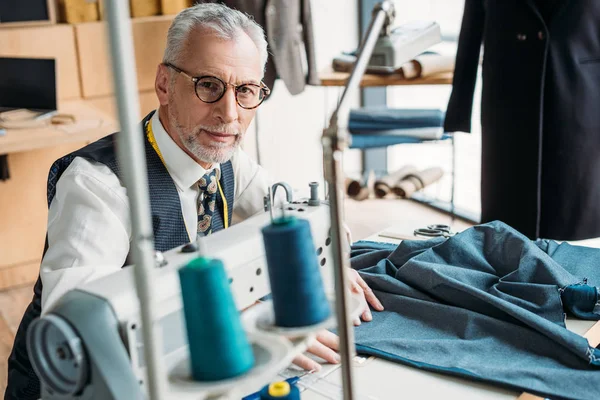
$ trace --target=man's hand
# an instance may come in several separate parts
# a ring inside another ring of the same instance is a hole
[[[351,269],[346,273],[348,274],[350,290],[354,293],[363,295],[365,307],[360,317],[365,321],[372,321],[372,315],[369,306],[370,304],[376,311],[382,311],[384,308],[371,289],[358,273],[355,269]],[[361,324],[360,318],[356,318],[353,325],[357,326]]]
[[[318,333],[315,341],[308,347],[307,352],[317,356],[330,363],[337,364],[340,362],[340,357],[337,352],[339,343],[339,337],[330,331],[325,330]],[[294,359],[293,363],[307,371],[318,371],[321,369],[321,365],[312,359],[304,355],[299,355]]]
[[[337,335],[325,330],[318,334],[314,343],[308,347],[307,352],[317,356],[330,363],[337,364],[341,361],[338,353],[339,339]],[[352,292],[363,295],[365,307],[360,317],[365,321],[372,321],[372,315],[369,308],[369,304],[377,311],[383,311],[383,306],[366,283],[360,276],[356,270],[348,269],[348,275],[350,288]],[[319,363],[304,355],[300,355],[295,358],[293,363],[306,370],[313,371],[318,371],[322,368]],[[354,319],[354,325],[361,325],[360,318]]]
[[[372,316],[369,308],[369,304],[378,311],[382,311],[383,307],[372,291],[356,270],[350,269],[348,274],[350,289],[353,293],[362,294],[365,301],[365,308],[360,317],[365,321],[372,321]],[[343,223],[343,227],[346,234],[348,247],[352,245],[352,239],[351,232],[347,224]],[[361,324],[360,318],[356,318],[353,325],[357,326]]]

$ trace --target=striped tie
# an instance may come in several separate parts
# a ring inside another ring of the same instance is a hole
[[[213,169],[212,171],[205,174],[198,182],[198,186],[200,191],[200,195],[198,198],[198,236],[206,236],[212,233],[211,224],[213,216],[215,211],[219,177],[220,174],[218,169]]]

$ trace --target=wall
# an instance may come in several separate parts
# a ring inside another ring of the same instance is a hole
[[[35,151],[26,151],[9,155],[12,179],[0,184],[0,290],[17,285],[30,284],[36,279],[43,247],[47,215],[46,180],[50,164],[59,157],[87,143],[83,142]],[[83,101],[110,115],[115,116],[115,101],[112,90],[105,24],[98,22],[73,25],[60,24],[48,27],[0,29],[0,56],[31,56],[40,55],[57,58],[58,70],[57,84],[60,102],[65,99]],[[330,113],[335,104],[337,90],[310,86],[300,95],[290,96],[283,82],[277,81],[272,96],[260,109],[258,117],[261,162],[279,180],[285,180],[295,187],[307,189],[310,181],[322,181],[322,154],[320,140],[325,119]],[[341,51],[355,48],[357,41],[357,0],[313,0],[317,61],[320,70],[328,68],[332,57]],[[165,39],[159,40],[160,32],[166,33],[169,17],[158,16],[134,19],[132,29],[134,36],[141,114],[145,114],[158,105],[153,91],[154,70],[161,57]],[[250,128],[244,144],[251,156],[258,158],[254,125]]]
[[[476,213],[480,212],[480,168],[481,146],[480,111],[479,101],[481,88],[479,80],[476,89],[471,134],[459,133],[455,134],[456,146],[456,174],[455,205]],[[444,143],[400,145],[388,148],[388,169],[393,171],[409,164],[422,168],[440,166],[445,170],[446,174],[440,183],[432,186],[426,190],[431,196],[446,200],[450,200],[451,176],[451,147],[449,141]],[[464,0],[394,0],[396,11],[395,25],[412,20],[435,20],[440,24],[444,40],[451,41],[458,38],[464,5]],[[451,85],[443,86],[407,86],[389,87],[387,91],[387,106],[398,108],[437,108],[445,110],[451,93]],[[356,174],[360,172],[360,154],[352,150],[348,156],[352,160],[347,167],[347,173]],[[447,47],[452,51],[452,45]]]
[[[295,188],[307,188],[310,181],[323,181],[321,135],[326,121],[335,107],[335,102],[340,91],[336,89],[328,89],[321,87],[307,87],[303,93],[295,96],[290,95],[282,81],[277,80],[272,96],[260,107],[257,117],[259,129],[260,155],[261,163],[279,180],[285,180]],[[313,17],[316,41],[316,54],[319,71],[330,67],[332,58],[342,51],[353,50],[358,44],[358,29],[357,0],[312,0]],[[256,158],[255,125],[253,124],[249,129],[244,145],[249,154]],[[358,104],[355,96],[353,104]]]

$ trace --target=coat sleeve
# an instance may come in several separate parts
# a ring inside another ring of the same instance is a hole
[[[311,5],[311,0],[302,0],[302,16],[303,36],[306,53],[308,67],[307,78],[307,84],[312,85],[319,85],[320,81],[318,74],[316,59],[315,42],[315,35],[313,27],[313,23]]]
[[[453,86],[445,117],[444,128],[446,132],[470,132],[474,92],[476,83],[485,18],[484,0],[466,0],[464,10],[456,58]]]

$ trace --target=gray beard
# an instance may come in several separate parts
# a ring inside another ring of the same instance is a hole
[[[201,126],[195,128],[190,132],[186,132],[182,126],[178,124],[176,116],[173,113],[171,109],[169,109],[170,119],[172,127],[181,140],[186,149],[198,159],[204,162],[211,163],[223,163],[230,160],[238,146],[240,145],[242,137],[241,133],[238,133],[233,144],[231,145],[223,143],[215,142],[208,146],[202,145],[197,141],[197,137],[201,134],[201,130],[206,128]]]
[[[239,145],[241,137],[237,135],[234,144],[230,145],[223,143],[214,143],[209,146],[205,146],[198,143],[196,139],[200,129],[195,129],[196,132],[189,134],[182,133],[182,141],[187,150],[200,160],[209,163],[223,163],[229,160]]]

